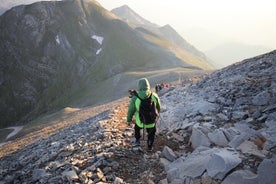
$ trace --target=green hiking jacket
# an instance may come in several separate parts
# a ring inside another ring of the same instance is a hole
[[[133,96],[130,102],[128,110],[127,118],[127,122],[130,123],[132,120],[133,115],[134,115],[136,124],[141,128],[152,128],[155,126],[155,122],[154,122],[151,124],[145,125],[140,121],[138,109],[141,101],[135,96]],[[138,92],[137,90],[138,95],[141,99],[145,99],[149,97],[152,92],[152,98],[155,104],[158,111],[159,113],[161,107],[160,100],[157,94],[153,92],[150,91],[150,85],[147,79],[143,78],[144,79],[140,79],[138,83]]]

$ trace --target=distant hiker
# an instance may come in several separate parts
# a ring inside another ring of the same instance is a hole
[[[159,89],[158,91],[160,92],[162,89],[162,84],[160,84],[158,85]]]
[[[159,93],[162,89],[162,85],[158,83],[157,85],[156,83],[155,89],[156,93]]]
[[[144,104],[149,100],[149,101],[153,102],[154,106],[154,109],[159,112],[156,113],[160,113],[160,106],[161,108],[160,101],[158,95],[150,90],[150,86],[149,81],[145,78],[143,78],[138,81],[138,90],[136,94],[132,96],[128,109],[127,120],[129,126],[132,122],[133,114],[135,117],[135,128],[134,126],[135,133],[135,137],[136,141],[134,142],[134,146],[140,146],[140,142],[141,134],[140,130],[144,128],[146,129],[147,133],[147,145],[148,151],[152,151],[154,141],[155,137],[156,127],[157,117],[152,117],[156,119],[150,121],[153,121],[151,122],[146,122],[149,120],[145,120],[149,118],[142,118],[144,119],[142,123],[141,116],[141,112],[144,111],[139,108]]]

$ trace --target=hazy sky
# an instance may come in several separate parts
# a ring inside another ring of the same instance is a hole
[[[148,20],[161,26],[169,24],[181,34],[186,30],[195,27],[203,28],[211,32],[219,34],[228,37],[233,38],[234,40],[256,45],[264,45],[264,46],[276,49],[276,0],[199,0],[98,0],[99,3],[105,8],[109,10],[120,6],[126,4],[141,16]]]

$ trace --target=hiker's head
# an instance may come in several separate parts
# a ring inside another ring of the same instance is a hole
[[[145,78],[141,78],[138,82],[138,90],[149,90],[150,89],[150,85],[148,80]]]

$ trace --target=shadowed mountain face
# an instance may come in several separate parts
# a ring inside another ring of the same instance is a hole
[[[195,69],[204,69],[199,65],[191,63],[199,59],[190,55],[184,60],[169,49],[151,38],[145,33],[131,27],[111,13],[107,11],[94,1],[77,0],[73,1],[40,2],[25,6],[19,6],[11,9],[0,17],[0,80],[0,112],[2,125],[10,125],[16,122],[32,119],[40,114],[62,108],[77,101],[86,93],[94,94],[90,98],[91,104],[105,100],[115,99],[123,95],[117,93],[115,96],[109,88],[102,88],[107,85],[111,82],[101,83],[105,81],[117,81],[116,87],[120,89],[120,78],[127,72],[143,72],[177,67]],[[129,80],[125,77],[122,83],[126,85],[136,79]],[[158,40],[163,40],[158,34]],[[112,79],[115,75],[118,78]]]

